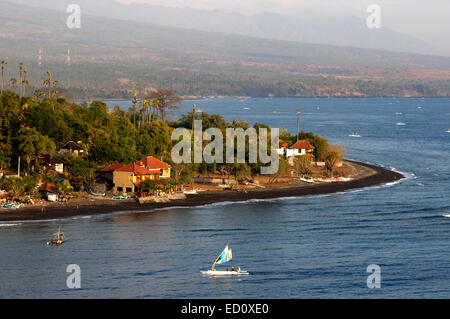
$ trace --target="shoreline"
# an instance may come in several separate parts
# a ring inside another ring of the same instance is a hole
[[[349,160],[345,160],[353,165],[360,166],[365,170],[369,169],[374,171],[374,174],[367,176],[357,177],[351,181],[330,183],[285,185],[281,186],[262,189],[252,189],[245,192],[241,192],[228,190],[208,191],[203,192],[193,195],[186,195],[186,199],[179,199],[168,202],[138,204],[135,199],[122,201],[102,198],[87,204],[82,204],[74,202],[62,203],[57,206],[46,206],[42,214],[40,206],[28,207],[16,209],[0,210],[0,222],[10,222],[57,219],[62,218],[79,216],[96,215],[112,213],[122,211],[150,211],[154,209],[160,209],[176,207],[192,207],[224,202],[242,202],[254,199],[272,199],[290,197],[297,197],[311,195],[318,195],[335,193],[348,190],[368,187],[390,182],[398,181],[406,177],[401,174],[378,166]]]

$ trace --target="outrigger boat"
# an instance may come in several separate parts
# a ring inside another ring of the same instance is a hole
[[[247,275],[249,274],[246,270],[241,270],[240,267],[236,268],[232,267],[231,270],[217,270],[215,269],[215,265],[220,264],[222,264],[232,260],[232,251],[229,247],[228,249],[228,243],[223,251],[218,257],[213,264],[210,270],[206,271],[201,271],[202,274],[213,276],[220,276],[241,275]]]
[[[52,245],[50,244],[56,245],[60,245],[64,243],[66,238],[63,232],[62,233],[60,228],[59,226],[58,232],[54,234],[55,237],[49,241],[48,240],[47,245]]]

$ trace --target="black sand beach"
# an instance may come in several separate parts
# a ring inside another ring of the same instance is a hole
[[[42,220],[69,217],[83,215],[89,215],[102,214],[123,211],[149,211],[156,209],[174,207],[188,207],[204,205],[221,202],[235,202],[244,201],[252,199],[265,199],[334,193],[396,181],[405,177],[400,174],[377,166],[351,161],[347,161],[359,170],[366,172],[360,176],[356,176],[351,181],[314,184],[301,183],[301,184],[279,185],[272,187],[253,189],[243,192],[227,190],[210,191],[200,192],[194,195],[186,195],[187,199],[177,200],[173,200],[169,202],[139,204],[134,200],[123,200],[99,199],[92,202],[83,203],[77,201],[42,207],[38,205],[16,209],[4,209],[0,210],[0,221]],[[372,173],[367,174],[368,170]]]

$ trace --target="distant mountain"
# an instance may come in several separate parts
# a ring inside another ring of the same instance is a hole
[[[388,28],[374,29],[367,28],[364,20],[354,17],[343,19],[316,16],[312,17],[305,15],[299,18],[280,14],[266,13],[250,16],[234,13],[223,12],[219,10],[209,11],[187,8],[175,8],[146,4],[133,4],[125,5],[112,0],[77,0],[76,3],[80,5],[83,13],[91,15],[144,23],[149,23],[181,28],[196,30],[217,32],[273,39],[295,41],[299,42],[368,48],[402,52],[410,52],[428,54],[442,52],[419,39],[393,31]],[[10,0],[16,3],[21,3],[46,8],[64,10],[74,0]]]
[[[64,7],[52,9],[14,4],[0,0],[0,60],[7,59],[8,63],[5,70],[5,82],[8,87],[9,79],[19,77],[17,66],[21,61],[28,67],[28,93],[32,94],[36,88],[41,88],[48,69],[70,97],[77,98],[120,98],[129,97],[135,89],[145,93],[157,88],[172,88],[179,94],[187,96],[209,96],[214,95],[253,96],[450,96],[450,58],[444,57],[377,50],[276,40],[222,33],[198,31],[92,16],[83,11],[81,29],[69,29],[66,25],[67,14]],[[42,65],[38,64],[38,51],[42,51]],[[67,52],[70,47],[71,63],[67,64]]]

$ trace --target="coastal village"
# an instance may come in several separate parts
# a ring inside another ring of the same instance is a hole
[[[299,131],[300,110],[293,110],[297,115],[297,133],[293,134],[285,129],[280,131],[280,138],[276,152],[279,157],[278,171],[265,175],[260,174],[260,168],[264,166],[259,160],[255,163],[238,163],[234,144],[235,163],[174,163],[170,155],[174,142],[170,137],[176,128],[185,128],[193,136],[194,120],[202,120],[204,132],[209,128],[217,128],[223,132],[228,128],[247,130],[252,127],[258,133],[260,128],[270,128],[265,123],[256,123],[252,126],[244,120],[225,121],[221,115],[197,112],[194,104],[192,111],[184,114],[177,120],[167,119],[167,111],[179,109],[183,99],[170,89],[155,89],[141,96],[135,90],[131,108],[125,110],[117,106],[110,108],[100,101],[74,103],[59,92],[58,83],[51,72],[47,72],[48,78],[43,81],[44,87],[30,96],[25,96],[27,69],[21,62],[19,66],[20,86],[5,89],[3,75],[1,80],[0,107],[1,128],[0,133],[0,200],[2,209],[17,209],[23,207],[36,207],[42,213],[47,206],[81,205],[102,200],[144,203],[156,203],[184,199],[205,192],[237,192],[245,194],[252,191],[269,190],[277,187],[296,186],[349,181],[357,172],[351,163],[344,161],[345,147],[338,143],[329,145],[326,139],[314,133]],[[2,72],[7,63],[3,61]]]
[[[278,154],[289,164],[289,168],[283,174],[277,175],[277,180],[268,181],[270,178],[259,177],[240,179],[219,174],[198,174],[188,186],[175,182],[171,165],[153,156],[147,156],[135,162],[129,163],[112,163],[96,172],[94,187],[89,191],[82,191],[74,192],[68,178],[69,157],[82,157],[88,155],[80,142],[68,141],[58,150],[56,157],[45,154],[39,155],[39,163],[46,174],[50,172],[56,176],[54,183],[44,180],[38,184],[38,193],[33,199],[29,196],[21,197],[14,196],[14,192],[0,191],[0,197],[3,208],[19,208],[23,206],[46,205],[52,202],[61,204],[79,197],[84,198],[102,198],[106,197],[115,200],[135,200],[141,203],[165,201],[173,199],[182,199],[189,195],[194,195],[201,191],[230,190],[245,192],[250,189],[272,187],[292,183],[315,183],[339,181],[347,181],[351,179],[347,177],[327,177],[325,161],[315,161],[314,148],[307,140],[300,140],[290,145],[287,141],[279,140]],[[3,179],[14,178],[19,175],[1,173]],[[332,164],[338,168],[342,168],[343,162],[339,159],[338,163]],[[346,174],[352,170],[346,169]]]

